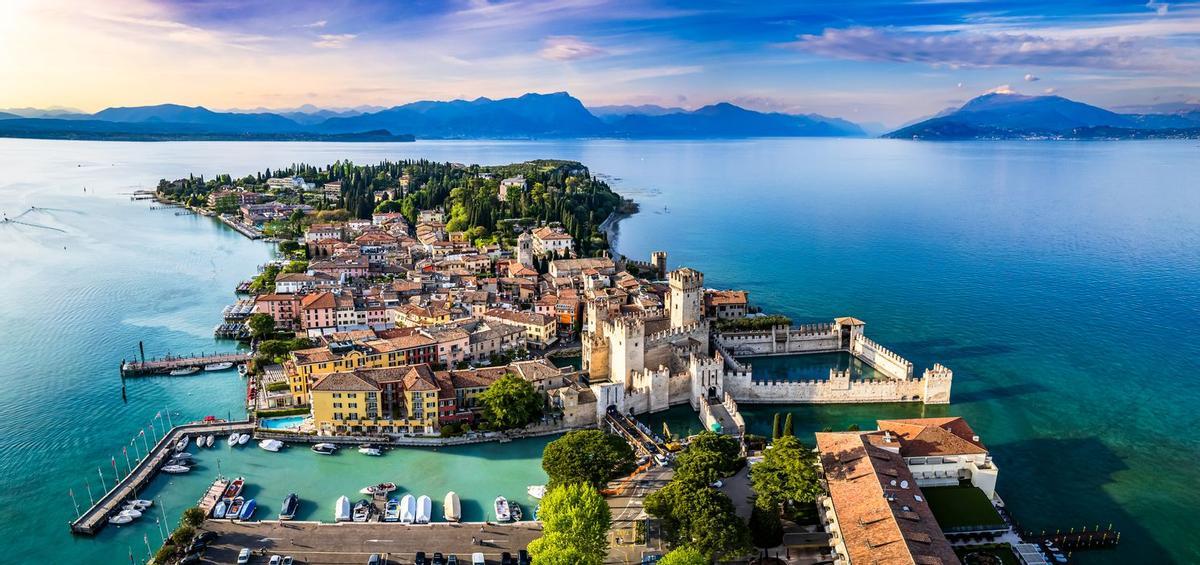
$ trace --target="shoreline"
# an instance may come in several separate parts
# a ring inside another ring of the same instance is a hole
[[[619,236],[619,223],[623,220],[631,217],[640,211],[638,203],[632,200],[623,198],[624,200],[621,208],[611,213],[597,228],[604,233],[608,243],[608,250],[613,259],[622,256],[618,250]]]

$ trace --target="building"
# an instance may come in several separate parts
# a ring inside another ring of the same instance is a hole
[[[333,277],[320,273],[309,274],[305,273],[281,273],[275,278],[276,294],[296,294],[312,290],[322,285],[329,285],[337,281]]]
[[[882,432],[816,433],[819,462],[828,494],[818,499],[818,508],[823,524],[832,537],[833,563],[843,565],[890,563],[948,565],[960,563],[899,452],[897,445]]]
[[[526,340],[530,345],[537,347],[546,347],[557,341],[557,329],[554,317],[544,315],[531,312],[500,309],[490,309],[483,316],[484,321],[495,322],[512,325],[524,329]]]
[[[333,293],[329,292],[317,292],[299,296],[299,317],[302,328],[312,337],[335,332],[337,325],[337,318],[336,314],[337,302]]]
[[[324,375],[311,387],[311,411],[315,427],[319,435],[368,435],[401,434],[432,435],[438,430],[438,409],[439,385],[429,365],[419,364],[376,369],[357,369]]]
[[[899,454],[903,457],[918,485],[925,487],[958,485],[963,481],[968,481],[986,494],[989,499],[994,499],[998,473],[998,469],[979,437],[962,417],[945,417],[890,420],[879,420],[877,424],[880,431],[895,436],[899,444]]]
[[[517,244],[517,262],[521,265],[532,268],[534,264],[533,258],[534,254],[533,249],[533,236],[527,230],[518,237]]]
[[[265,294],[255,297],[254,312],[268,314],[273,318],[276,328],[285,330],[299,328],[299,298],[291,294]]]
[[[447,309],[435,305],[421,306],[413,304],[404,304],[393,310],[394,323],[400,327],[416,327],[448,324],[451,320],[451,312]]]
[[[748,292],[738,290],[713,290],[709,289],[704,291],[704,307],[705,317],[710,320],[744,318],[748,312]]]
[[[574,239],[562,229],[543,226],[532,231],[533,243],[533,250],[535,254],[543,256],[564,257],[570,255],[574,245]]]
[[[308,403],[308,393],[313,383],[321,376],[336,372],[344,372],[368,368],[391,368],[405,365],[435,362],[437,354],[436,342],[422,335],[416,334],[386,339],[377,338],[374,332],[367,331],[354,336],[342,336],[335,333],[327,345],[307,349],[292,351],[284,366],[295,404],[302,405]]]
[[[612,259],[604,257],[593,258],[562,259],[551,261],[549,265],[549,273],[553,278],[568,277],[579,277],[585,270],[594,269],[599,273],[608,276],[616,275],[616,267]]]
[[[341,226],[336,224],[313,224],[305,231],[304,238],[304,242],[312,242],[327,239],[341,240],[344,236],[343,231]]]
[[[525,187],[526,181],[523,176],[517,176],[515,177],[505,178],[500,183],[498,193],[499,200],[503,201],[507,200],[511,190],[515,190],[520,191]]]

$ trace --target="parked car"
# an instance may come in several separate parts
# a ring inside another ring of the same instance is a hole
[[[178,563],[178,565],[192,565],[200,563],[201,557],[199,553],[189,553],[182,559]]]
[[[278,555],[272,555],[269,560],[269,565],[282,565],[282,560],[283,560],[282,556]]]
[[[456,555],[455,554],[451,554],[447,556],[447,562],[446,560],[447,565],[459,565],[459,562]]]
[[[378,554],[372,554],[367,561],[368,565],[381,565],[381,556]]]
[[[196,536],[195,540],[208,544],[214,541],[218,538],[218,533],[211,531],[205,531]]]
[[[519,565],[531,565],[531,558],[527,550],[521,549],[518,553],[518,561]]]
[[[479,552],[472,553],[472,565],[486,565],[486,561],[483,553]]]
[[[501,565],[514,565],[511,553],[507,552],[502,552],[501,559]]]
[[[418,551],[415,555],[415,565],[427,565],[426,555],[424,551]]]
[[[251,555],[251,550],[245,547],[238,553],[237,564],[240,565],[244,565],[249,563]]]
[[[435,552],[432,557],[432,565],[445,565],[445,558],[441,552]]]

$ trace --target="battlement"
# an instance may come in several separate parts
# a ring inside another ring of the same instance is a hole
[[[691,334],[700,332],[707,333],[708,321],[701,321],[682,326],[677,328],[673,328],[650,334],[646,336],[647,342],[656,344],[668,341],[672,338],[682,336],[691,336]]]
[[[701,272],[685,267],[672,271],[668,275],[669,284],[673,287],[679,287],[688,290],[699,290],[703,285],[704,276]]]
[[[795,336],[818,335],[824,335],[838,332],[838,327],[836,323],[814,323],[812,324],[805,324],[794,326],[789,329],[789,333]]]
[[[932,368],[926,368],[922,376],[925,378],[943,378],[947,379],[952,378],[953,372],[948,368],[939,363],[935,363]]]
[[[858,335],[856,339],[860,342],[859,346],[865,346],[873,350],[874,354],[879,357],[883,357],[892,360],[898,364],[910,367],[911,373],[911,363],[900,355],[895,353],[883,346],[863,335]]]
[[[614,323],[621,320],[638,320],[645,321],[656,320],[666,318],[668,314],[662,309],[655,309],[651,310],[646,310],[639,312],[626,313],[612,319],[610,321]]]

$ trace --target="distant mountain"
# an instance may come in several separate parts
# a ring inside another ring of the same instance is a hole
[[[13,119],[21,119],[22,116],[12,113],[4,112],[0,112],[0,120]]]
[[[233,140],[300,141],[415,141],[412,135],[395,135],[385,130],[338,133],[326,133],[307,131],[255,131],[233,130],[219,124],[163,122],[153,120],[136,122],[118,122],[99,120],[43,118],[0,119],[0,137],[52,139],[110,140],[133,141],[206,140],[215,141]]]
[[[627,115],[611,124],[614,135],[627,137],[660,138],[697,138],[771,136],[862,136],[866,133],[856,125],[844,120],[816,115],[796,115],[777,113],[763,113],[745,109],[728,103],[720,103],[703,107],[690,112],[679,112],[660,115]]]
[[[953,112],[916,123],[889,133],[884,137],[911,139],[982,139],[1048,137],[1098,137],[1097,132],[1103,132],[1106,137],[1153,137],[1153,134],[1142,130],[1188,129],[1200,126],[1200,120],[1194,121],[1185,116],[1137,114],[1122,114],[1058,96],[1027,96],[1010,93],[989,93],[971,100]]]
[[[77,109],[57,106],[46,108],[35,108],[31,107],[9,108],[0,108],[0,113],[14,114],[19,117],[26,118],[56,117],[64,115],[79,114],[83,112]]]
[[[591,113],[606,122],[613,122],[630,115],[641,115],[656,116],[675,113],[686,113],[687,110],[677,107],[666,107],[650,104],[642,105],[618,105],[596,106],[587,108]]]
[[[90,119],[110,122],[129,123],[193,124],[202,126],[209,131],[269,133],[294,132],[304,129],[297,122],[273,113],[255,113],[251,114],[215,112],[203,107],[192,107],[173,104],[163,104],[152,106],[108,108],[92,115]]]
[[[1163,103],[1144,105],[1126,105],[1114,107],[1114,111],[1131,114],[1184,114],[1200,112],[1200,102],[1172,102],[1168,103]]]

